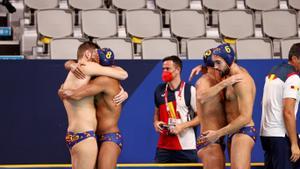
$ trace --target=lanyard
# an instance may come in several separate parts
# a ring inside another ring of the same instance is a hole
[[[176,119],[176,115],[173,105],[172,108],[170,104],[174,105],[171,102],[169,105],[168,100],[168,84],[166,84],[164,96],[165,103],[166,109],[168,113],[168,115],[171,119],[172,118]],[[178,97],[181,98],[182,91],[184,87],[185,83],[184,81],[181,81],[180,88],[178,93]]]

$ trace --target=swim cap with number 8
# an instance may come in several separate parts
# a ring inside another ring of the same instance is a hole
[[[100,65],[105,66],[112,66],[114,63],[114,55],[113,51],[109,48],[101,48],[103,49],[98,49],[97,52],[98,52]]]

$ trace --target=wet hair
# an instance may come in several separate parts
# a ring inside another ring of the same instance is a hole
[[[163,58],[162,62],[163,60],[163,62],[171,60],[172,61],[174,61],[172,62],[180,68],[180,73],[182,70],[182,63],[181,59],[177,56],[175,55],[171,55],[173,56],[170,56]]]
[[[77,51],[77,59],[81,59],[83,56],[85,51],[89,50],[100,49],[99,45],[90,41],[85,41],[87,42],[82,43],[79,47]]]
[[[300,58],[300,43],[295,43],[295,45],[294,43],[290,49],[288,57],[289,62],[292,58],[292,56],[297,56],[295,57]]]

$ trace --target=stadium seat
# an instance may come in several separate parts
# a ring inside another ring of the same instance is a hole
[[[135,9],[145,8],[147,4],[147,0],[112,0],[112,5],[116,8],[124,10],[128,10]]]
[[[83,43],[84,39],[72,38],[56,38],[58,39],[53,39],[51,43],[50,44],[50,58],[53,59],[77,59],[77,50],[79,46]]]
[[[243,39],[237,39],[236,44],[236,53],[238,60],[243,59],[272,59],[273,57],[273,49],[272,40],[268,38],[245,38]]]
[[[296,36],[298,35],[297,20],[297,14],[295,10],[290,9],[288,10],[271,10],[263,11],[262,13],[262,17],[263,31],[264,35],[269,37],[276,38],[286,38]]]
[[[208,49],[214,48],[221,44],[222,42],[222,40],[221,39],[209,38],[198,38],[200,37],[196,38],[188,39],[187,44],[187,55],[188,59],[192,60],[197,59],[202,59],[203,57],[204,52]]]
[[[250,10],[225,10],[219,12],[219,31],[221,35],[226,37],[233,38],[243,38],[247,37],[254,36],[254,15],[252,11]]]
[[[90,10],[85,10],[81,11],[81,26],[83,34],[89,37],[93,37],[102,38],[116,36],[118,32],[117,13],[115,10],[111,9],[92,9]]]
[[[24,5],[32,9],[38,10],[43,9],[57,8],[59,4],[59,0],[24,0]]]
[[[127,32],[129,35],[141,38],[160,36],[162,33],[162,26],[161,13],[159,10],[145,9],[136,9],[132,10],[128,10],[125,15],[126,17],[126,24]]]
[[[294,43],[300,43],[300,39],[299,37],[295,37],[293,38],[281,39],[280,43],[281,57],[284,59],[288,59],[288,56],[290,48]]]
[[[41,10],[37,11],[36,16],[37,26],[37,30],[38,34],[40,34],[46,37],[54,38],[58,38],[70,36],[73,34],[73,30],[72,13],[70,10],[58,9],[44,9],[46,10]]]
[[[24,0],[24,10],[25,8],[24,13],[24,18],[29,18],[29,25],[35,25],[34,14],[35,16],[35,11],[38,10],[45,9],[49,9],[58,8],[59,4],[59,0],[28,0]]]
[[[245,6],[248,8],[256,10],[269,10],[279,8],[279,0],[245,0]]]
[[[300,10],[300,1],[298,0],[287,0],[288,6],[294,9],[299,10]]]
[[[221,10],[227,10],[236,8],[237,4],[237,0],[202,0],[202,8],[203,6],[205,11],[206,10],[208,14],[208,22],[207,22],[209,26],[217,26],[218,22],[218,14],[217,12]]]
[[[103,38],[101,39],[95,39],[96,43],[102,48],[110,48],[113,50],[115,57],[115,59],[133,59],[133,46],[130,38]]]
[[[189,38],[203,36],[206,34],[206,30],[205,17],[204,12],[199,10],[185,9],[181,9],[183,10],[175,10],[171,11],[170,16],[171,21],[170,23],[171,29],[171,33],[177,37],[185,38]]]
[[[235,8],[237,4],[236,0],[202,0],[202,3],[205,8],[213,10],[225,10]]]
[[[157,59],[161,59],[168,56],[174,55],[179,56],[178,42],[177,39],[173,38],[147,38],[142,40],[142,59],[146,60]]]
[[[176,10],[180,9],[189,8],[190,4],[190,0],[155,0],[156,6],[162,9],[167,10]]]
[[[104,4],[103,0],[68,0],[68,5],[72,8],[78,9],[81,10],[93,9],[100,8],[104,6]]]

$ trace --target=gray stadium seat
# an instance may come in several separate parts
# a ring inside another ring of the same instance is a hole
[[[274,38],[286,38],[296,36],[298,35],[297,20],[297,14],[295,10],[290,9],[288,10],[273,10],[263,11],[262,13],[262,17],[263,31],[264,35]]]
[[[245,0],[245,3],[246,7],[256,10],[269,10],[277,8],[279,8],[279,0]]]
[[[84,40],[83,39],[71,38],[60,38],[56,39],[53,39],[50,44],[50,55],[51,59],[77,59],[77,51],[78,47],[82,44]]]
[[[112,5],[117,8],[119,9],[126,10],[136,9],[145,8],[147,4],[147,0],[112,0]]]
[[[41,10],[37,11],[36,16],[37,29],[38,33],[44,36],[54,38],[58,38],[70,36],[73,34],[73,28],[72,13],[70,10],[56,9],[47,9],[45,10]]]
[[[171,32],[174,36],[185,38],[189,38],[203,36],[206,34],[205,20],[205,16],[203,11],[198,10],[185,9],[181,10],[175,10],[171,11],[170,15],[171,23],[170,21]]]
[[[54,8],[58,7],[59,3],[59,0],[24,0],[24,5],[32,9],[47,9]]]
[[[115,55],[115,59],[133,59],[133,46],[130,38],[104,38],[102,39],[95,39],[96,43],[102,48],[111,48],[113,51]]]
[[[212,10],[225,10],[235,8],[237,4],[236,0],[202,0],[202,3],[204,7]]]
[[[281,39],[280,43],[281,57],[284,59],[288,59],[288,56],[290,48],[294,43],[300,43],[300,38],[298,37],[293,38]]]
[[[100,8],[104,6],[104,4],[103,0],[68,0],[68,2],[69,6],[73,8],[82,10],[93,9]]]
[[[176,10],[180,9],[189,8],[190,4],[190,0],[155,0],[156,5],[160,8],[162,9],[169,10]]]
[[[300,10],[300,1],[298,0],[287,0],[288,6],[294,9],[299,10]]]
[[[222,40],[221,39],[207,38],[192,38],[187,41],[187,55],[188,59],[192,60],[197,59],[202,59],[203,57],[204,52],[208,49],[214,48],[221,44],[222,42]]]
[[[133,10],[128,10],[125,15],[126,17],[126,23],[127,33],[133,36],[139,37],[142,38],[149,37],[160,36],[162,32],[162,26],[161,13],[159,10],[143,9],[137,9]]]
[[[92,9],[90,10],[85,10],[81,11],[81,26],[83,34],[84,34],[90,37],[94,37],[103,38],[107,37],[116,36],[118,32],[118,27],[117,18],[118,16],[116,11],[112,9]]]
[[[246,38],[244,39],[237,39],[236,44],[236,53],[238,60],[245,59],[272,59],[273,57],[273,49],[272,40],[268,38]]]
[[[35,17],[34,19],[35,11],[38,10],[45,9],[49,9],[58,8],[59,6],[59,0],[24,0],[24,5],[25,9],[23,14],[24,18],[28,18],[29,24],[30,25],[35,25]]]
[[[179,56],[178,42],[177,39],[173,38],[147,38],[142,40],[142,59],[146,60],[157,59],[161,59],[167,56],[169,56],[174,55]]]
[[[254,30],[254,15],[252,11],[250,10],[225,10],[219,12],[219,31],[221,35],[226,37],[233,38],[243,38],[247,37],[254,36],[255,31]]]

